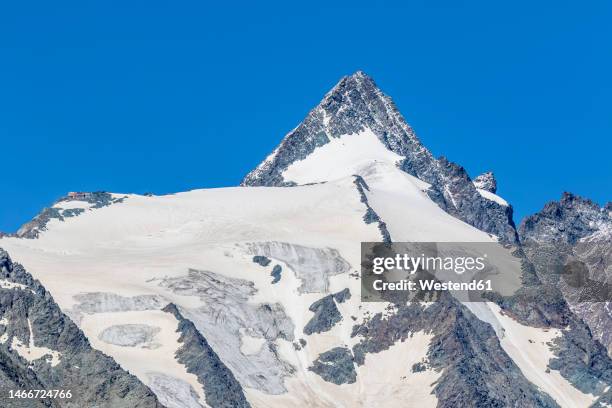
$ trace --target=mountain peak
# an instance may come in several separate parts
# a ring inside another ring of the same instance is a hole
[[[606,206],[602,207],[589,199],[565,191],[559,200],[547,203],[542,210],[524,219],[519,227],[519,233],[523,241],[529,240],[538,241],[575,243],[580,239],[601,230],[612,231],[612,216]]]
[[[372,78],[363,71],[359,70],[352,74],[343,76],[334,87],[330,90],[326,96],[328,96],[337,92],[341,92],[345,90],[356,90],[375,93],[373,94],[380,94],[382,93]]]
[[[328,92],[320,103],[316,108],[329,108],[333,107],[333,102],[337,103],[354,104],[360,99],[371,102],[376,100],[380,103],[386,105],[393,104],[390,98],[383,93],[372,78],[362,71],[356,71],[355,73],[342,77],[334,87]],[[354,106],[354,108],[365,108],[368,106]]]
[[[403,157],[422,156],[414,162],[420,167],[430,167],[434,160],[430,153],[422,145],[395,106],[392,100],[379,89],[374,80],[362,71],[358,71],[350,75],[345,76],[325,95],[321,101],[294,130],[287,134],[278,147],[254,170],[246,176],[241,185],[248,186],[275,186],[292,185],[291,181],[283,179],[283,174],[288,167],[297,161],[303,160],[317,149],[342,136],[361,134],[368,130],[374,134],[386,149]]]
[[[478,228],[511,242],[516,241],[516,233],[512,219],[512,208],[498,200],[484,197],[476,188],[463,168],[445,160],[436,160],[428,149],[422,145],[412,129],[406,122],[391,99],[380,90],[374,81],[362,71],[358,71],[341,79],[295,129],[285,136],[277,148],[242,181],[242,186],[289,186],[330,181],[371,171],[372,166],[398,169],[415,177],[428,184],[427,193],[432,200],[449,213]]]

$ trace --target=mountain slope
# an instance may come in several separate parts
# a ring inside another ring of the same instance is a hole
[[[0,330],[2,334],[0,338],[0,383],[2,407],[21,406],[45,406],[80,407],[84,406],[111,407],[161,407],[154,394],[137,379],[120,368],[112,359],[93,349],[81,331],[61,311],[48,292],[19,265],[13,264],[7,253],[0,249],[0,265],[2,284],[0,288]],[[8,390],[44,390],[57,389],[70,390],[72,398],[64,400],[7,400]]]
[[[405,311],[386,311],[385,304],[362,304],[358,295],[341,302],[333,301],[341,318],[328,329],[308,335],[305,329],[316,314],[309,310],[312,304],[333,292],[359,293],[359,281],[351,276],[359,264],[359,242],[382,239],[377,223],[366,223],[367,207],[352,176],[328,183],[290,188],[238,188],[202,190],[161,197],[128,196],[123,202],[64,220],[51,220],[37,239],[4,238],[1,243],[29,267],[55,295],[63,309],[73,315],[94,346],[106,352],[152,388],[167,405],[170,401],[157,385],[160,378],[150,374],[161,371],[202,394],[195,401],[201,405],[211,391],[189,374],[190,370],[178,360],[168,360],[169,350],[180,351],[168,313],[161,310],[167,303],[175,303],[183,316],[190,320],[240,384],[251,407],[288,406],[367,406],[375,395],[392,405],[404,403],[405,392],[419,392],[426,406],[449,406],[478,397],[510,406],[539,400],[542,406],[566,405],[562,400],[572,394],[570,401],[594,401],[597,396],[578,391],[567,381],[537,384],[544,387],[540,392],[524,377],[531,371],[531,360],[512,360],[507,350],[526,346],[497,339],[501,335],[477,322],[470,312],[454,302],[442,313],[450,322],[440,328],[434,309],[410,310],[422,325],[401,324],[401,334],[383,331],[376,337],[383,347],[370,349],[370,337],[383,326],[372,326],[376,320],[399,319]],[[445,213],[422,191],[423,183],[393,166],[378,163],[364,172],[366,204],[383,220],[394,240],[491,241],[489,236]],[[139,343],[118,346],[102,334],[118,326],[144,324],[158,330],[150,342],[158,347],[143,347]],[[499,379],[498,385],[453,387],[459,377],[450,374],[469,368],[482,385],[491,374]],[[356,372],[348,376],[319,372],[316,361],[322,358],[330,359],[324,366],[341,365]],[[475,355],[498,362],[485,371],[471,364]],[[422,371],[411,373],[405,361],[428,362]],[[277,264],[282,268],[281,280],[274,284],[270,273]],[[520,261],[507,252],[505,264],[515,265],[520,275]],[[266,267],[252,261],[255,254],[271,260]],[[358,322],[369,329],[370,336],[353,327]],[[446,339],[438,347],[435,339]],[[406,355],[404,361],[391,356]],[[345,378],[356,378],[347,384]]]
[[[443,158],[434,159],[432,155],[421,143],[389,97],[383,94],[371,78],[359,70],[355,74],[343,78],[306,117],[303,122],[287,135],[276,149],[255,169],[244,178],[242,184],[246,186],[288,186],[323,180],[319,175],[314,177],[307,172],[295,178],[295,166],[310,169],[322,166],[334,166],[336,170],[328,175],[334,177],[350,175],[351,166],[343,167],[345,163],[319,159],[319,150],[325,148],[327,157],[337,155],[338,145],[357,144],[351,149],[353,154],[362,157],[372,147],[377,153],[375,158],[389,163],[429,184],[428,195],[449,213],[482,230],[496,235],[507,242],[517,242],[512,217],[512,208],[491,193],[484,195],[478,191],[463,168]],[[364,134],[368,136],[375,135],[380,143],[363,142]],[[346,159],[346,154],[339,155]]]
[[[433,159],[387,98],[364,73],[357,73],[342,80],[291,134],[287,135],[273,154],[246,178],[242,187],[199,190],[163,196],[110,195],[112,205],[94,206],[81,194],[57,201],[48,212],[62,217],[38,217],[27,235],[1,237],[0,243],[52,292],[60,307],[78,324],[94,347],[109,355],[151,389],[167,407],[241,406],[264,407],[403,407],[416,400],[419,406],[577,407],[609,401],[612,362],[556,292],[539,304],[532,299],[541,293],[541,283],[516,239],[510,207],[496,194],[492,174],[472,180],[462,168],[443,159]],[[528,283],[520,296],[487,303],[464,303],[448,296],[433,304],[369,303],[360,300],[360,243],[371,241],[487,242],[495,246],[494,265],[503,269],[514,284]]]
[[[524,219],[519,229],[521,240],[535,262],[541,257],[544,247],[557,258],[568,264],[579,266],[585,273],[580,284],[574,283],[563,277],[557,276],[550,278],[560,280],[560,287],[572,310],[585,321],[595,336],[607,349],[609,354],[612,354],[612,309],[609,304],[612,297],[610,286],[612,282],[612,202],[602,207],[587,199],[565,192],[559,201],[550,202],[539,212]]]

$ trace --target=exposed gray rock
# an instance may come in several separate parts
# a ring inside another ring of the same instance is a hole
[[[179,342],[181,346],[176,353],[177,360],[186,367],[188,372],[196,375],[200,383],[204,385],[206,403],[212,407],[219,408],[236,408],[251,407],[244,395],[243,389],[227,366],[223,363],[204,337],[196,328],[192,322],[184,318],[178,309],[174,304],[170,304],[162,310],[174,315],[179,321],[178,332],[180,332]]]
[[[531,241],[539,242],[576,244],[578,240],[612,225],[611,210],[599,206],[590,200],[565,192],[559,201],[552,201],[546,204],[541,211],[525,218],[519,228],[519,234],[522,242],[527,243]],[[607,206],[612,206],[609,202]]]
[[[488,191],[492,193],[496,193],[497,189],[497,183],[493,173],[489,171],[474,178],[473,183],[477,189],[482,189]]]
[[[248,250],[253,254],[275,259],[285,263],[295,274],[297,278],[301,280],[301,284],[298,289],[300,293],[328,293],[329,277],[347,272],[351,269],[348,262],[341,257],[337,250],[329,248],[313,248],[281,242],[257,242],[248,244]]]
[[[335,302],[341,303],[350,298],[350,290],[347,288],[335,294],[328,295],[312,304],[308,309],[315,314],[304,327],[303,332],[308,335],[330,331],[329,330],[337,323],[342,320],[342,316],[337,307]]]
[[[0,335],[3,339],[0,345],[0,389],[70,389],[73,397],[69,400],[27,401],[27,407],[62,407],[153,408],[162,407],[153,392],[132,375],[126,372],[111,358],[92,348],[84,335],[72,321],[63,313],[45,288],[19,265],[12,263],[6,252],[0,250],[0,278],[24,286],[20,289],[0,289],[0,315],[8,323],[0,326]],[[16,342],[48,349],[50,353],[57,353],[59,361],[54,362],[47,356],[28,362],[12,346]],[[2,407],[15,407],[24,406],[23,401],[2,399]]]
[[[366,207],[366,212],[363,219],[366,224],[377,223],[380,232],[382,237],[382,241],[386,243],[391,243],[392,241],[390,234],[388,230],[385,222],[383,222],[379,216],[369,204],[366,193],[366,191],[369,191],[369,187],[365,181],[361,176],[355,175],[354,183],[356,186],[360,195],[360,200]]]
[[[428,181],[432,186],[428,192],[431,199],[437,203],[450,214],[481,230],[498,236],[501,242],[513,244],[519,241],[513,219],[513,210],[511,206],[505,206],[483,197],[478,191],[464,168],[448,160],[444,157],[437,159],[437,181]]]
[[[594,335],[607,349],[612,356],[612,310],[610,306],[611,296],[610,290],[596,297],[597,291],[609,288],[612,283],[612,215],[607,206],[601,207],[589,200],[569,193],[564,193],[559,201],[547,203],[541,211],[524,219],[519,229],[520,238],[526,253],[535,266],[540,280],[561,292],[573,313],[585,321]],[[578,264],[584,268],[587,281],[580,285],[568,283],[566,276],[561,277],[561,270],[565,265]],[[589,293],[589,287],[595,287],[595,293]]]
[[[356,381],[357,375],[352,354],[350,350],[344,347],[337,347],[319,355],[317,359],[309,369],[317,374],[324,380],[338,385],[348,383],[353,383]]]
[[[193,309],[181,309],[181,314],[192,322],[225,364],[230,369],[242,386],[257,389],[270,394],[280,394],[286,392],[284,378],[293,373],[295,369],[277,354],[275,342],[278,338],[294,341],[294,325],[280,304],[254,303],[250,300],[256,292],[253,282],[245,280],[233,278],[207,271],[190,270],[186,276],[165,279],[159,284],[179,295],[188,296],[197,296],[205,303],[204,307]],[[241,351],[241,332],[252,337],[265,339],[265,343],[257,353],[245,355]]]
[[[278,283],[281,279],[282,267],[279,265],[275,265],[273,268],[272,272],[270,274],[273,278],[272,282],[270,283],[274,284]]]
[[[523,286],[512,296],[503,298],[496,296],[491,297],[502,309],[505,314],[525,325],[537,327],[552,327],[561,329],[561,336],[555,339],[551,346],[555,357],[549,361],[548,370],[556,370],[575,387],[585,393],[591,393],[597,396],[603,396],[612,379],[612,361],[604,348],[567,301],[560,284],[557,263],[563,264],[563,255],[555,245],[548,245],[542,242],[537,245],[524,245],[516,253],[523,258]]]
[[[561,336],[553,340],[553,351],[555,356],[549,363],[548,367],[553,370],[557,370],[571,383],[578,389],[587,394],[601,395],[612,385],[612,360],[608,357],[606,349],[598,342],[594,341],[588,327],[581,321],[573,320]]]
[[[106,343],[126,347],[134,347],[138,346],[147,348],[154,347],[153,341],[155,337],[159,332],[160,328],[144,324],[126,324],[122,325],[116,325],[105,328],[99,335],[98,338]]]
[[[339,311],[335,303],[332,295],[328,295],[312,304],[309,308],[310,311],[314,312],[314,316],[310,320],[304,327],[303,332],[307,335],[329,331],[334,325],[342,320],[342,316]]]
[[[72,209],[65,209],[61,211],[61,216],[65,218],[75,217],[85,212],[85,209],[79,208],[74,208]]]
[[[417,303],[399,304],[385,317],[379,313],[359,324],[354,326],[352,335],[361,339],[353,348],[354,357],[357,364],[364,364],[366,353],[377,353],[387,349],[394,344],[405,340],[414,333],[422,331],[433,335],[427,355],[428,364],[435,370],[441,372],[441,376],[435,383],[434,392],[438,400],[438,407],[558,407],[554,401],[526,379],[520,370],[503,350],[493,329],[489,324],[482,322],[451,296],[444,292],[439,300],[425,308]]]
[[[351,298],[351,294],[349,288],[346,288],[341,291],[333,295],[336,302],[341,303],[342,303]]]
[[[268,258],[264,256],[257,255],[253,257],[253,262],[259,264],[259,265],[264,267],[268,266],[271,262],[272,261]]]
[[[22,238],[34,239],[39,237],[40,232],[45,231],[48,223],[51,219],[57,219],[62,222],[67,218],[78,216],[86,211],[81,208],[67,209],[61,209],[61,202],[81,201],[91,204],[90,209],[96,209],[108,206],[112,204],[123,202],[126,197],[114,198],[110,193],[99,191],[100,192],[72,193],[55,201],[52,207],[44,208],[36,217],[19,228],[14,236]]]
[[[372,79],[360,71],[343,78],[306,117],[303,122],[287,135],[269,157],[243,179],[242,186],[291,186],[296,184],[289,180],[284,180],[282,174],[292,163],[304,159],[317,148],[326,144],[332,139],[345,135],[354,135],[369,128],[386,147],[404,158],[398,165],[404,171],[430,184],[429,196],[446,211],[481,230],[496,235],[505,242],[515,242],[517,238],[512,217],[512,209],[482,197],[463,168],[443,158],[437,159],[425,148],[397,109],[393,101],[378,88]]]

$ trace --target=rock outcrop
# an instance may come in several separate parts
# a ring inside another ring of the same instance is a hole
[[[474,178],[473,183],[476,188],[488,191],[492,193],[496,193],[497,189],[497,183],[494,175],[492,172],[488,171]]]

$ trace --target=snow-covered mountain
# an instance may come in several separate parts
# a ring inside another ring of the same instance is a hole
[[[359,71],[342,79],[307,116],[304,121],[288,134],[266,160],[245,177],[242,184],[246,186],[281,186],[323,181],[349,175],[374,161],[388,163],[428,184],[426,191],[429,197],[448,213],[486,232],[492,233],[509,242],[516,242],[516,235],[512,218],[512,208],[490,190],[477,188],[462,167],[443,158],[436,159],[421,143],[388,96],[384,95],[371,78]]]
[[[136,376],[165,407],[420,407],[495,406],[584,407],[611,404],[612,364],[604,348],[559,294],[551,293],[535,302],[543,287],[538,272],[524,252],[513,223],[511,206],[496,194],[496,182],[491,172],[472,180],[463,168],[443,158],[435,159],[413,133],[393,104],[364,73],[358,72],[342,79],[239,187],[199,190],[163,196],[106,193],[74,194],[61,199],[13,235],[0,238],[0,245],[50,292],[62,311],[78,325],[93,348],[113,358],[121,368]],[[526,288],[514,297],[497,302],[463,304],[449,296],[430,304],[361,303],[360,298],[360,243],[368,241],[446,241],[499,243],[495,262]],[[0,349],[0,357],[10,353],[23,364],[27,364],[18,350],[33,352],[53,343],[37,342],[43,326],[37,323],[29,329],[34,342],[21,335],[17,350],[9,340]],[[65,368],[65,359],[54,366],[53,352],[35,361],[38,366]],[[4,313],[6,334],[24,321]],[[0,287],[0,293],[21,293],[10,285]]]

